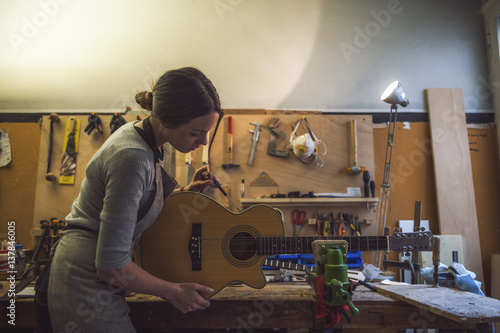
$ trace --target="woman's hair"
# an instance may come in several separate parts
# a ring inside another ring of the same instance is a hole
[[[175,128],[181,125],[188,123],[195,118],[206,115],[212,112],[222,113],[219,97],[215,88],[209,79],[200,70],[190,67],[177,69],[168,71],[161,76],[153,87],[152,92],[148,92],[144,91],[137,94],[135,98],[138,104],[143,108],[152,112],[152,116],[158,119],[168,128]]]

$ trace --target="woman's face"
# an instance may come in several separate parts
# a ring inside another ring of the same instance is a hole
[[[162,125],[159,133],[161,138],[157,138],[158,141],[170,143],[175,149],[182,153],[187,153],[195,150],[201,146],[208,144],[209,136],[209,132],[216,124],[219,118],[219,113],[215,112],[210,112],[209,114],[192,119],[188,124],[181,125],[176,128],[167,128]]]

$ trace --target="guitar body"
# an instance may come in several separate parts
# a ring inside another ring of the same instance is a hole
[[[208,196],[194,192],[179,192],[170,196],[154,224],[143,233],[141,245],[141,262],[144,269],[155,276],[170,282],[193,282],[213,288],[215,293],[202,295],[209,298],[233,281],[240,281],[254,288],[263,288],[266,283],[261,267],[268,255],[259,255],[255,241],[260,236],[284,236],[283,221],[280,214],[270,206],[256,205],[240,213],[233,213]]]

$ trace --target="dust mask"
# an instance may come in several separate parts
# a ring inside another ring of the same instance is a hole
[[[303,117],[297,121],[291,136],[290,139],[290,144],[288,148],[293,151],[294,155],[299,158],[303,162],[309,164],[314,162],[319,159],[318,166],[323,166],[324,164],[323,160],[318,153],[318,144],[323,144],[324,148],[323,156],[326,155],[326,145],[322,141],[317,139],[314,135],[310,129],[305,117]],[[303,120],[306,127],[309,132],[299,136],[296,136],[296,132],[299,126]]]

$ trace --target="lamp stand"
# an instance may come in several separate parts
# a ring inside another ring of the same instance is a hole
[[[387,143],[385,157],[383,181],[380,187],[380,194],[377,212],[376,224],[377,236],[383,235],[386,224],[389,200],[390,186],[389,182],[392,159],[392,154],[395,137],[395,130],[397,118],[397,104],[392,104],[390,108],[390,112]],[[375,266],[375,253],[377,253],[377,257],[378,267],[381,267],[381,264],[383,255],[383,251],[377,251],[373,253],[372,261]]]

